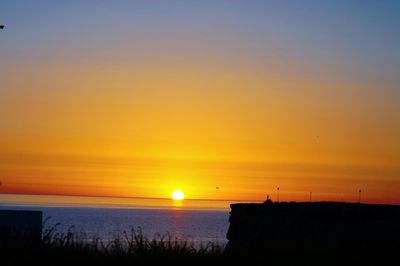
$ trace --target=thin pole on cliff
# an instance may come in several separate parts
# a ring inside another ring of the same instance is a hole
[[[278,186],[277,188],[277,202],[279,202],[279,192],[280,188]]]
[[[359,203],[361,203],[361,196],[362,190],[360,188],[359,193]]]
[[[310,192],[310,202],[312,202],[312,192]]]

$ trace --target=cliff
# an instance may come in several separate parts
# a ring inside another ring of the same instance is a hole
[[[39,243],[41,241],[42,231],[42,211],[31,211],[9,210],[0,210],[0,247],[14,245],[27,245]]]
[[[326,202],[304,203],[270,203],[260,204],[231,204],[231,209],[229,221],[230,225],[227,234],[228,243],[225,249],[226,254],[235,254],[265,256],[296,254],[297,255],[322,255],[333,254],[342,256],[360,254],[366,258],[370,252],[377,254],[400,252],[400,206]]]

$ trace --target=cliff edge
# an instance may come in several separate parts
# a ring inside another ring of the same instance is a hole
[[[400,254],[400,206],[351,203],[325,202],[305,203],[286,202],[278,203],[269,202],[262,204],[231,204],[231,210],[229,220],[230,224],[227,234],[228,243],[225,249],[225,253],[239,255],[266,256],[295,254],[300,256],[309,255],[329,255],[352,256],[356,254],[366,257],[372,254]]]

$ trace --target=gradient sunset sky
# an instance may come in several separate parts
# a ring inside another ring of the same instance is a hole
[[[314,200],[357,201],[360,188],[364,202],[400,203],[400,1],[219,1],[76,1],[28,1],[0,0],[0,24],[6,25],[0,34],[0,193],[169,198],[174,189],[182,189],[188,198],[205,199],[264,200],[268,194],[275,201],[277,187],[281,187],[281,200],[307,201],[312,191]]]

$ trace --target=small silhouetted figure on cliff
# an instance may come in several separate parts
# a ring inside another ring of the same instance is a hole
[[[267,198],[264,202],[264,204],[269,204],[273,203],[268,194],[267,197]]]

